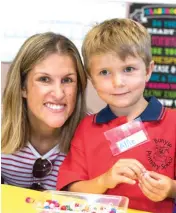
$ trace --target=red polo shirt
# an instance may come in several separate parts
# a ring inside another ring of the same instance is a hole
[[[140,117],[148,133],[150,140],[148,143],[142,144],[120,154],[115,156],[112,155],[109,144],[104,135],[104,132],[108,130],[124,123],[124,120],[115,116],[108,106],[95,115],[87,116],[80,124],[71,143],[71,149],[65,160],[61,166],[59,172],[57,187],[57,189],[61,189],[71,183],[76,181],[92,179],[104,173],[108,170],[121,158],[132,158],[136,159],[144,165],[147,170],[151,171],[151,170],[168,176],[173,179],[176,177],[176,110],[173,110],[164,108],[156,98],[153,97],[149,99],[149,103],[147,107],[139,117]],[[133,185],[125,184],[119,184],[115,188],[107,190],[105,194],[126,196],[130,199],[129,208],[137,209],[147,211],[158,213],[172,213],[173,209],[173,199],[166,199],[160,202],[154,202],[148,199],[142,192],[138,186],[138,184]]]

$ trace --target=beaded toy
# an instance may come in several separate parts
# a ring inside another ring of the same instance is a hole
[[[26,200],[27,203],[35,203],[36,208],[40,211],[37,212],[42,213],[81,213],[79,212],[88,213],[126,213],[122,210],[120,210],[116,208],[111,204],[113,203],[105,204],[101,204],[97,203],[93,205],[91,205],[83,203],[73,202],[75,201],[70,202],[66,202],[62,203],[55,200],[47,200],[43,202],[39,201],[35,201],[35,200],[29,197],[27,197]]]

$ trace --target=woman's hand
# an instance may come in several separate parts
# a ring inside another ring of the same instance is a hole
[[[114,188],[117,184],[124,183],[130,184],[132,185],[136,183],[136,181],[134,181],[140,177],[141,177],[142,173],[146,171],[143,165],[138,161],[134,159],[120,159],[119,161],[114,164],[112,168],[105,173],[98,178],[100,178],[99,180],[101,184],[106,186],[108,188]]]
[[[164,175],[152,171],[148,171],[142,175],[139,181],[139,186],[146,197],[147,197],[151,200],[157,202],[157,201],[161,201],[168,197],[172,197],[174,198],[176,191],[175,193],[176,186],[176,182],[168,177]]]

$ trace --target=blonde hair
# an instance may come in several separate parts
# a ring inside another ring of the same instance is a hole
[[[67,153],[69,149],[71,140],[78,124],[85,114],[85,90],[87,83],[87,81],[83,65],[78,51],[76,47],[70,40],[63,36],[59,34],[48,32],[49,33],[37,34],[27,39],[20,49],[11,65],[10,69],[7,75],[7,81],[3,96],[2,105],[3,103],[2,130],[2,153],[13,153],[24,147],[28,141],[30,132],[29,127],[29,122],[27,116],[27,109],[25,101],[22,97],[22,88],[28,73],[32,70],[35,65],[45,59],[49,55],[54,53],[58,53],[62,55],[67,55],[71,57],[74,61],[77,68],[78,88],[76,105],[72,114],[62,127],[59,128],[60,136],[58,141],[61,152]]]
[[[150,36],[145,27],[138,23],[130,19],[110,19],[98,24],[91,29],[87,34],[83,42],[82,49],[82,53],[86,70],[89,72],[89,63],[92,56],[95,55],[107,53],[115,53],[123,60],[128,56],[140,56],[143,60],[147,68],[152,60],[151,49],[151,40]]]

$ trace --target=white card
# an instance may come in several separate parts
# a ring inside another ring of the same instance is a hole
[[[137,132],[117,142],[116,144],[120,151],[123,152],[134,147],[135,146],[140,144],[141,143],[145,142],[147,139],[147,137],[143,130],[141,130]]]

